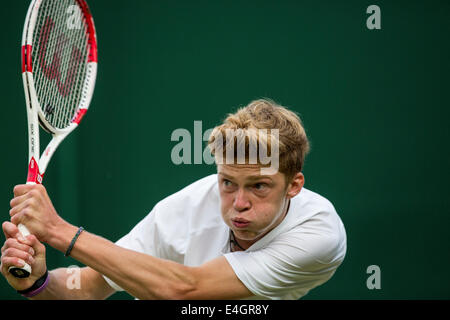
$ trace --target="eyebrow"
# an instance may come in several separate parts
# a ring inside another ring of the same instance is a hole
[[[258,180],[266,178],[272,181],[274,180],[269,176],[267,175],[254,175],[256,176],[251,176],[247,177],[247,180],[254,181],[254,180]],[[234,177],[233,177],[221,172],[217,173],[225,178],[234,179]]]

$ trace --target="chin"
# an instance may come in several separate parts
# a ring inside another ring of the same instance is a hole
[[[257,239],[260,235],[261,234],[258,234],[253,231],[238,229],[237,230],[233,228],[232,229],[232,230],[235,236],[240,239],[246,241],[253,241]]]

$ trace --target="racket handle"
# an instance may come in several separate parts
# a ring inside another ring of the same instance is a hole
[[[24,267],[19,267],[11,266],[8,270],[14,277],[19,278],[25,278],[29,277],[32,271],[31,267],[29,264],[25,263]],[[19,224],[18,227],[19,231],[23,237],[30,235],[30,233],[26,226],[22,224]]]
[[[24,267],[19,267],[11,266],[8,270],[14,277],[19,278],[25,278],[29,277],[32,271],[31,267],[29,264],[25,263]],[[39,175],[39,170],[37,164],[34,159],[33,157],[30,162],[28,173],[29,178],[33,177],[31,180],[28,180],[26,184],[33,185],[37,183],[34,180],[36,180],[38,184],[40,181],[35,179],[37,178],[36,171]],[[19,224],[18,227],[19,231],[23,237],[30,235],[30,233],[26,226],[22,224]],[[30,175],[30,173],[33,173],[34,171],[34,175]]]

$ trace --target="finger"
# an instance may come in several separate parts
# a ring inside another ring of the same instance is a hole
[[[1,247],[1,251],[2,255],[4,253],[6,249],[10,248],[14,248],[22,251],[27,252],[33,256],[34,256],[35,252],[35,251],[31,245],[20,243],[17,239],[13,238],[10,238],[6,240],[2,248]]]
[[[2,224],[2,228],[6,239],[13,238],[18,238],[22,237],[23,238],[18,228],[14,223],[7,221],[6,221]]]
[[[27,199],[19,203],[15,206],[10,209],[9,212],[9,213],[11,217],[20,212],[24,209],[30,206],[30,199]]]
[[[20,250],[15,248],[8,248],[2,253],[2,257],[14,257],[22,260],[30,264],[34,263],[34,259],[29,252]]]
[[[13,190],[14,196],[17,197],[25,194],[35,187],[35,185],[19,184],[21,185],[16,185]]]
[[[27,243],[26,244],[30,246],[30,250],[31,248],[34,252],[33,256],[38,255],[45,254],[45,246],[39,241],[35,235],[28,235],[26,238]]]
[[[21,203],[25,201],[30,198],[29,193],[27,193],[19,196],[15,196],[15,197],[11,199],[10,203],[10,207],[13,208],[17,206]]]
[[[2,271],[5,275],[6,274],[11,266],[13,266],[21,268],[25,266],[25,261],[19,258],[15,257],[3,257],[2,255],[1,261],[2,267]]]

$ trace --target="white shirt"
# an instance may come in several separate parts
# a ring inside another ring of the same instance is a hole
[[[160,258],[174,261],[189,266],[198,266],[219,256],[224,255],[238,277],[257,299],[298,299],[314,288],[330,279],[344,259],[346,251],[346,233],[342,222],[331,203],[325,198],[303,187],[296,197],[292,198],[287,215],[279,225],[245,251],[229,252],[230,230],[221,217],[220,200],[217,175],[213,174],[197,181],[157,203],[151,212],[126,235],[115,243],[120,246]],[[106,277],[106,281],[116,290],[124,290]]]

